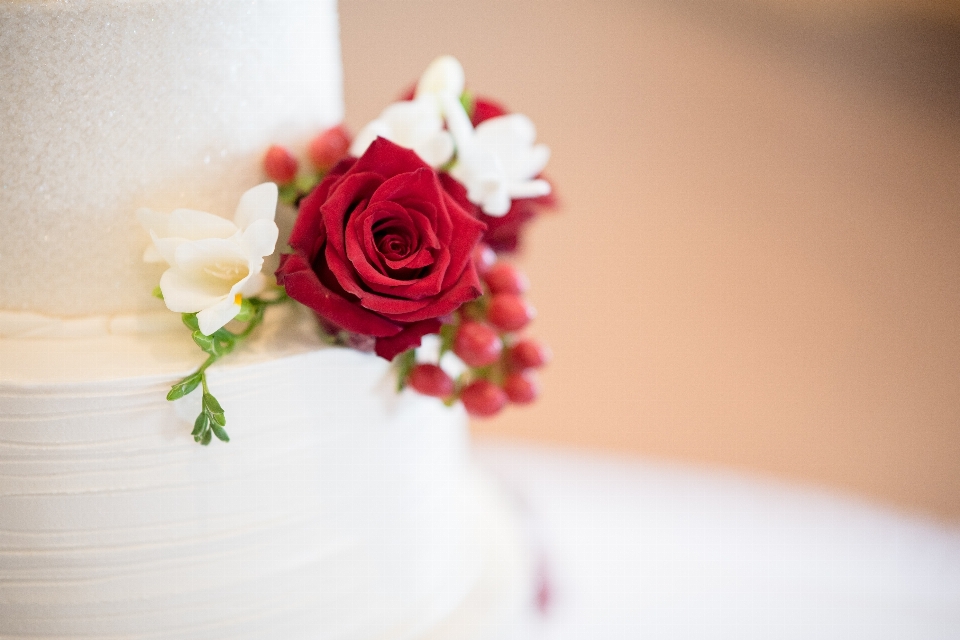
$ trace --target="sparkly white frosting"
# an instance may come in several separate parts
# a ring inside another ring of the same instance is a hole
[[[263,181],[260,159],[270,143],[282,143],[298,151],[316,132],[343,120],[342,79],[335,0],[0,0],[0,205],[3,227],[0,239],[0,309],[56,316],[110,316],[164,308],[150,293],[163,269],[144,266],[141,257],[149,239],[134,216],[140,206],[164,212],[183,207],[230,216],[244,190]]]
[[[199,356],[186,335],[118,336],[71,340],[0,340],[0,362],[25,362],[25,367],[0,369],[0,637],[233,638],[413,638],[434,627],[454,611],[477,581],[481,558],[475,531],[478,514],[470,477],[464,412],[410,392],[396,395],[387,361],[353,350],[321,347],[308,317],[297,322],[292,309],[268,322],[259,340],[210,370],[210,384],[226,410],[232,443],[200,447],[189,437],[190,426],[163,397],[170,382],[195,366]]]

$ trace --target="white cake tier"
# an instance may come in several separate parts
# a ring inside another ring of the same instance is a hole
[[[0,638],[314,639],[359,640],[417,638],[453,616],[477,583],[481,561],[477,531],[478,503],[467,457],[465,412],[408,391],[397,395],[388,363],[372,355],[319,345],[312,320],[293,309],[272,309],[259,339],[209,370],[210,386],[226,410],[231,443],[202,447],[191,441],[191,426],[164,397],[169,384],[202,360],[187,332],[64,340],[0,340],[0,599]]]
[[[141,206],[166,211],[183,206],[231,217],[241,192],[263,181],[260,160],[269,143],[284,143],[299,151],[312,135],[342,120],[342,79],[335,0],[0,0],[0,216],[0,274],[0,308],[56,316],[105,316],[163,308],[150,294],[162,268],[144,265],[141,258],[149,238],[138,226],[134,213]]]

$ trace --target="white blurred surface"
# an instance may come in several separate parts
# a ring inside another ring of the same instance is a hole
[[[523,446],[482,439],[474,447],[480,462],[520,500],[545,559],[553,598],[540,624],[543,637],[551,640],[653,638],[658,639],[813,639],[960,638],[960,528],[947,526],[841,496],[740,475],[681,466]]]

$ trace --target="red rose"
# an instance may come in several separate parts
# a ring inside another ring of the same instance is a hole
[[[550,194],[536,198],[526,198],[513,200],[509,211],[503,216],[497,217],[488,215],[468,200],[466,188],[449,174],[443,173],[441,177],[441,182],[450,195],[464,208],[472,212],[474,216],[483,221],[488,226],[482,240],[498,253],[514,253],[520,248],[522,232],[528,223],[538,216],[542,211],[557,207],[553,187]]]
[[[276,276],[291,297],[314,310],[324,321],[351,332],[375,338],[375,353],[388,359],[419,343],[422,336],[439,330],[442,318],[481,294],[481,286],[470,255],[486,228],[441,187],[437,174],[413,152],[379,137],[358,160],[350,158],[340,162],[303,202],[289,242],[295,253],[282,256]]]

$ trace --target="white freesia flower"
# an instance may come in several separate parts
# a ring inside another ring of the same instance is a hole
[[[445,97],[445,112],[448,126],[455,140],[457,149],[457,161],[450,171],[451,175],[466,187],[468,200],[479,206],[488,215],[499,217],[505,215],[509,210],[513,199],[543,196],[550,193],[550,184],[544,180],[534,179],[543,169],[549,159],[549,148],[542,144],[534,144],[536,133],[532,120],[521,114],[509,114],[488,119],[474,129],[459,100]]]
[[[430,64],[419,80],[415,92],[415,98],[429,98],[433,100],[438,111],[442,114],[446,108],[445,99],[449,97],[459,100],[465,89],[465,77],[463,68],[459,61],[452,56],[446,55],[437,58]]]
[[[359,133],[350,148],[351,155],[360,157],[377,137],[383,137],[399,145],[413,150],[431,167],[438,168],[450,160],[454,151],[453,139],[448,131],[444,130],[444,96],[451,96],[458,101],[464,89],[464,74],[461,64],[451,56],[441,56],[432,62],[419,80],[413,100],[394,103],[387,107],[378,118],[367,124]]]
[[[403,101],[392,104],[385,109],[377,119],[367,124],[357,135],[350,148],[350,154],[359,158],[377,137],[382,137],[400,146],[411,149],[429,165],[435,169],[449,161],[453,154],[453,141],[449,133],[444,130],[443,119],[436,107],[435,101],[428,97],[421,97],[410,101]]]
[[[279,189],[272,183],[264,183],[245,192],[241,197],[232,222],[210,213],[180,208],[167,215],[144,209],[137,211],[138,219],[151,236],[153,243],[145,252],[144,259],[149,262],[164,261],[171,266],[161,276],[160,288],[167,307],[174,312],[197,313],[200,332],[209,336],[239,314],[242,297],[257,295],[267,282],[261,272],[265,257],[273,253],[278,237],[278,228],[274,220]]]

